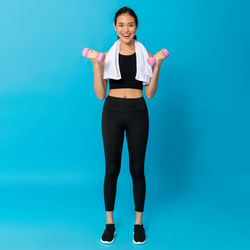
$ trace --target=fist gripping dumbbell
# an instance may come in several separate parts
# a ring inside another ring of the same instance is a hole
[[[154,66],[156,63],[156,59],[153,57],[149,57],[147,60],[147,61],[150,66]],[[166,57],[170,56],[169,55],[169,52],[165,49],[160,50],[163,52]]]
[[[101,64],[105,59],[105,54],[103,53],[98,53],[98,60]],[[90,50],[89,48],[85,48],[82,52],[82,56],[86,58],[88,53]]]

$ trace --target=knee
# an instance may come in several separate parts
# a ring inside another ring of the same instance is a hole
[[[130,173],[133,179],[143,179],[145,177],[144,174],[144,164],[142,163],[137,163],[135,164],[131,164],[130,167]]]
[[[119,176],[120,168],[115,165],[108,165],[106,168],[105,174],[105,178],[115,179]]]

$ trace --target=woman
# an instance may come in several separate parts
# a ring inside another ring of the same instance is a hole
[[[109,79],[110,89],[104,104],[102,116],[102,132],[105,155],[105,163],[104,196],[107,221],[105,230],[101,238],[101,242],[106,243],[112,243],[116,232],[113,219],[113,214],[116,192],[117,179],[120,171],[122,149],[125,130],[129,150],[130,170],[133,182],[133,192],[135,205],[136,217],[134,225],[133,242],[136,244],[141,244],[146,242],[146,236],[142,221],[144,206],[146,187],[144,172],[144,162],[148,136],[149,124],[148,112],[145,100],[142,92],[143,86],[142,81],[135,80],[136,67],[135,39],[137,39],[135,34],[138,27],[138,21],[135,13],[131,8],[123,7],[115,13],[114,27],[120,40],[119,63],[121,74],[121,80]],[[90,50],[87,56],[93,63],[94,73],[94,89],[97,97],[101,100],[105,99],[107,87],[107,80],[103,79],[104,66],[106,59],[102,64],[97,61],[98,51]],[[145,86],[145,94],[148,99],[153,97],[158,87],[158,81],[161,64],[166,56],[160,51],[154,55],[156,63],[153,69],[152,77],[148,85]],[[148,56],[153,56],[149,52]],[[104,54],[107,56],[108,52]]]

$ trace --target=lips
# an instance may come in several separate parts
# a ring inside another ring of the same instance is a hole
[[[122,34],[124,38],[129,38],[130,37],[130,33],[128,36],[126,36],[123,34]]]

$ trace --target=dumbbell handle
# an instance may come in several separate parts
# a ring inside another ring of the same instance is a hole
[[[156,59],[153,57],[149,57],[147,60],[147,61],[150,66],[154,66],[156,63]],[[163,52],[166,57],[170,56],[169,55],[169,52],[165,49],[160,50]]]
[[[156,59],[153,57],[149,57],[147,60],[147,61],[150,66],[154,66],[156,63]],[[103,53],[98,53],[98,60],[101,64],[105,59],[105,54]],[[85,48],[82,52],[82,56],[86,58],[88,53],[90,50],[89,48]],[[165,49],[160,50],[163,52],[166,57],[170,56],[169,55],[169,52]]]
[[[98,60],[101,64],[105,59],[105,54],[103,53],[98,53]],[[84,50],[83,48],[82,55],[82,56],[86,58],[88,53],[90,50],[89,48],[85,48]]]

